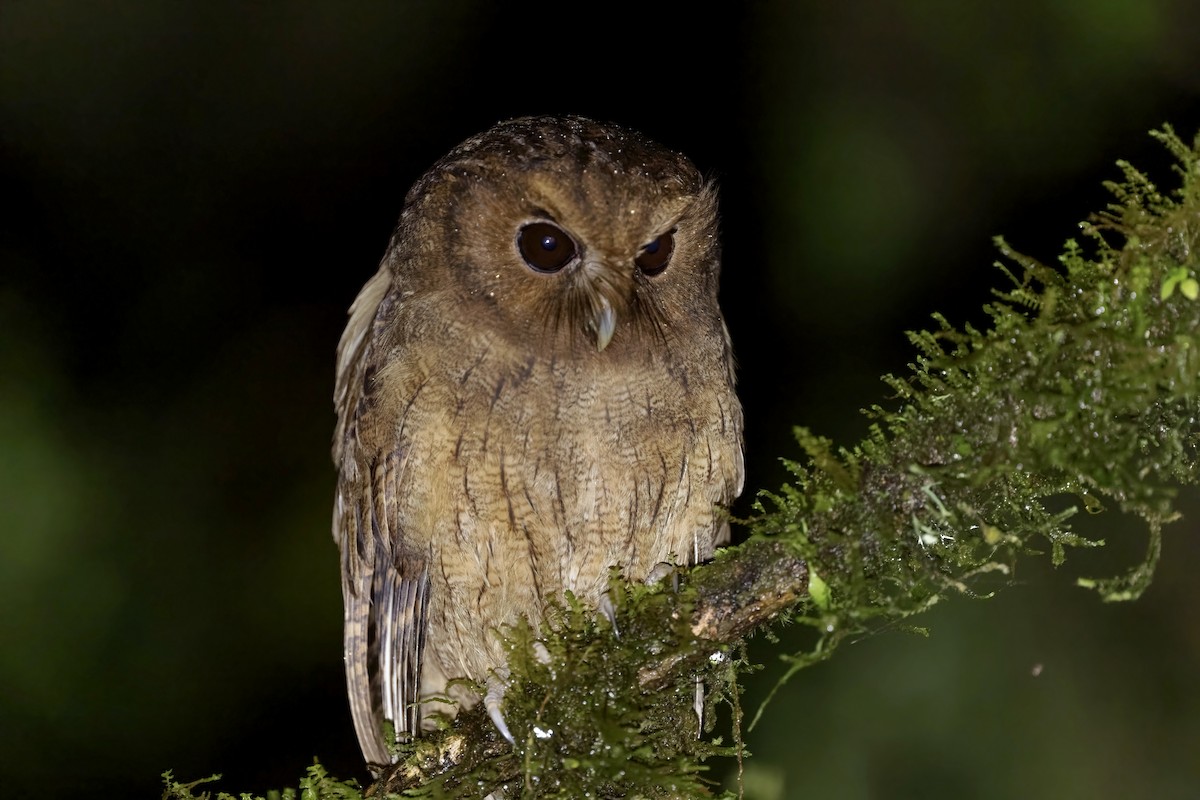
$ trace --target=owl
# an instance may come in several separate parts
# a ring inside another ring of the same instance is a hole
[[[718,303],[719,251],[715,187],[685,158],[626,128],[577,117],[530,117],[503,122],[455,147],[412,186],[379,269],[354,300],[337,352],[333,454],[338,474],[332,530],[341,556],[347,686],[357,737],[368,764],[389,764],[389,738],[416,735],[431,712],[468,707],[481,699],[458,679],[503,688],[505,656],[497,631],[525,616],[536,624],[549,601],[566,591],[600,604],[613,565],[631,580],[645,580],[658,568],[704,561],[729,537],[724,509],[743,486],[743,415],[736,394],[730,341]]]

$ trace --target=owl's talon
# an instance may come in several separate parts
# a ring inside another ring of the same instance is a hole
[[[650,571],[645,581],[646,584],[652,586],[659,583],[669,575],[672,577],[672,590],[678,592],[679,571],[676,565],[668,562],[658,562]]]
[[[507,685],[504,679],[494,676],[489,678],[487,691],[484,700],[485,709],[499,732],[510,744],[515,746],[515,740],[510,731],[503,716],[500,706],[506,691]]]
[[[600,596],[597,606],[598,612],[608,620],[612,627],[615,638],[620,638],[620,632],[617,623],[615,606],[612,601],[609,593],[606,589]]]

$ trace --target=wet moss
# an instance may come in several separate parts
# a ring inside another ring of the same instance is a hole
[[[1173,501],[1179,487],[1197,482],[1197,449],[1200,442],[1200,309],[1195,282],[1200,230],[1200,160],[1168,127],[1154,134],[1177,157],[1181,188],[1163,195],[1146,177],[1122,161],[1125,181],[1108,184],[1115,202],[1082,226],[1083,242],[1069,241],[1054,268],[996,241],[1005,263],[997,264],[1008,283],[985,308],[991,323],[987,330],[957,329],[938,314],[933,329],[908,334],[918,354],[907,376],[884,377],[894,394],[892,407],[871,407],[872,435],[853,448],[840,450],[803,428],[795,432],[808,460],[788,463],[794,481],[777,492],[763,492],[750,529],[796,541],[823,588],[796,615],[819,632],[815,646],[790,658],[796,669],[828,656],[842,638],[916,614],[949,593],[985,594],[996,582],[983,576],[1009,575],[1018,558],[1048,550],[1055,566],[1064,562],[1070,549],[1104,544],[1074,531],[1072,523],[1080,510],[1096,514],[1108,507],[1143,519],[1147,533],[1146,557],[1122,575],[1079,580],[1109,601],[1136,599],[1149,584],[1161,550],[1161,527],[1174,518]]]

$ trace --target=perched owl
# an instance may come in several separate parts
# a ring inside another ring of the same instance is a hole
[[[731,345],[717,301],[719,258],[715,189],[687,159],[623,128],[576,117],[533,117],[504,122],[464,142],[433,166],[411,189],[381,266],[354,301],[337,356],[333,457],[339,471],[332,530],[341,552],[347,684],[358,739],[368,764],[390,762],[384,722],[390,721],[399,739],[415,733],[430,711],[455,709],[426,699],[445,695],[468,707],[480,698],[448,680],[464,677],[488,686],[503,680],[505,656],[495,631],[525,615],[536,623],[548,600],[567,590],[598,604],[614,564],[631,580],[644,580],[661,564],[689,564],[708,559],[729,534],[722,511],[740,492],[743,484],[742,413],[735,391]]]

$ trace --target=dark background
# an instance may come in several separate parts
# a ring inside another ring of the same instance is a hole
[[[8,2],[0,5],[0,601],[0,785],[5,796],[155,796],[163,769],[189,780],[222,771],[224,790],[261,792],[293,783],[316,755],[340,775],[358,774],[359,760],[342,690],[337,553],[330,536],[333,353],[347,307],[380,258],[409,183],[454,143],[502,118],[548,111],[620,121],[688,154],[723,186],[724,303],[737,354],[748,425],[749,491],[779,485],[778,456],[797,456],[789,427],[802,423],[849,445],[866,430],[857,408],[887,399],[879,374],[903,371],[912,354],[902,334],[940,310],[955,322],[983,320],[979,309],[1000,279],[989,237],[1002,232],[1015,247],[1051,262],[1082,219],[1108,202],[1100,181],[1119,177],[1114,159],[1127,157],[1170,185],[1169,160],[1145,132],[1169,121],[1188,139],[1200,126],[1200,14],[1194,3],[1157,0],[870,3],[755,2],[703,17],[693,6],[307,2],[269,8],[224,3]],[[1199,503],[1187,494],[1187,518],[1168,529],[1161,575],[1141,602],[1111,607],[1072,585],[1075,575],[1111,572],[1141,556],[1143,535],[1114,514],[1080,522],[1111,545],[1054,570],[1030,561],[994,600],[955,600],[920,618],[931,638],[890,631],[858,643],[792,681],[748,738],[747,797],[1190,797],[1200,795],[1200,625],[1196,624]],[[751,705],[781,672],[769,644],[752,651],[768,669],[747,679]]]

